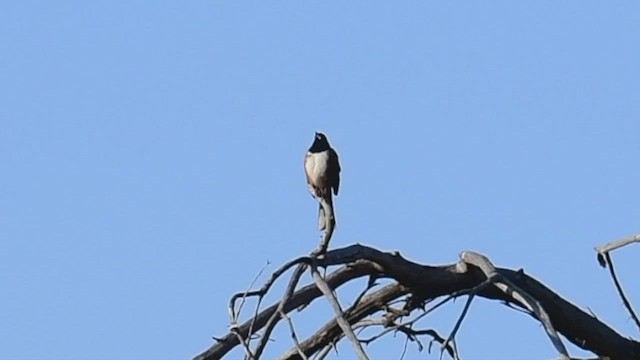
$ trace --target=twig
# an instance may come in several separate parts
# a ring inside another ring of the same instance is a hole
[[[237,323],[237,319],[245,303],[247,298],[251,292],[248,290],[254,285],[257,280],[262,274],[266,268],[270,263],[268,260],[267,262],[258,273],[254,278],[247,289],[242,296],[242,299],[237,311],[236,313],[231,305],[230,308],[230,315],[231,319],[230,324],[231,331],[236,335],[239,341],[242,345],[245,352],[245,358],[250,359],[255,359],[254,355],[251,351],[250,347],[251,337],[251,330],[250,330],[246,339],[238,332]],[[256,306],[255,314],[259,311],[260,304],[263,296],[260,296]],[[235,304],[235,298],[234,301]]]
[[[270,261],[267,261],[266,264],[265,264],[254,278],[247,289],[242,297],[242,301],[238,307],[237,314],[239,315],[245,303],[248,294],[250,289],[253,287],[257,280],[262,274],[266,268],[270,263]],[[236,320],[231,322],[236,324],[237,320],[238,319],[233,319]],[[259,309],[259,304],[258,307]]]
[[[262,334],[262,337],[255,351],[256,358],[260,357],[267,343],[272,332],[280,317],[278,315],[283,312],[283,308],[287,305],[298,283],[300,278],[306,269],[307,265],[305,264],[300,264],[295,270],[291,278],[285,293],[276,310],[268,321]]]
[[[279,311],[281,318],[282,318],[286,319],[289,325],[291,335],[298,353],[303,360],[308,360],[307,356],[305,354],[300,347],[300,346],[294,327],[293,323],[290,317],[285,313],[281,310]]]
[[[603,267],[607,267],[607,263],[609,266],[609,270],[617,290],[622,300],[625,307],[634,321],[637,327],[640,329],[640,321],[633,309],[624,292],[615,272],[614,265],[610,256],[610,252],[617,249],[636,242],[640,242],[640,234],[635,234],[637,235],[627,237],[607,244],[596,247],[597,257],[599,264]]]
[[[314,358],[314,360],[322,360],[328,355],[331,350],[331,349],[335,348],[335,344],[334,343],[330,343],[326,346],[320,351],[317,354]],[[336,349],[336,354],[337,352],[337,347]]]
[[[476,294],[483,290],[487,287],[492,284],[492,279],[487,279],[471,289],[467,290],[460,291],[453,294],[449,297],[459,296],[463,293],[468,293],[468,298],[463,310],[451,332],[445,341],[441,343],[441,352],[446,349],[447,349],[450,355],[455,359],[457,359],[457,352],[453,344],[454,351],[449,351],[449,343],[451,342],[454,344],[455,336],[458,331],[462,321],[466,315],[472,301]],[[430,311],[434,310],[432,308]]]
[[[391,332],[400,332],[406,335],[410,340],[415,341],[418,345],[418,350],[422,351],[424,347],[419,340],[417,336],[424,335],[428,335],[432,337],[432,341],[435,341],[441,344],[445,344],[445,339],[440,336],[434,329],[415,330],[411,327],[428,313],[424,312],[413,319],[405,323],[388,327],[383,330],[378,334],[366,339],[359,340],[366,345],[378,339]],[[368,320],[362,321],[354,325],[354,328],[366,327],[374,325],[383,325],[389,321],[386,319],[383,318],[375,320]],[[446,344],[445,349],[452,359],[458,359],[457,351],[451,340],[451,344]]]
[[[434,329],[418,330],[411,328],[420,320],[442,304],[451,299],[447,299],[429,310],[425,311],[411,320],[401,324],[393,324],[393,321],[402,315],[394,312],[390,314],[391,318],[384,317],[376,319],[363,320],[354,325],[354,329],[360,328],[364,329],[366,327],[376,325],[382,325],[386,327],[382,332],[367,339],[358,340],[366,345],[376,340],[393,331],[401,332],[406,335],[408,340],[415,341],[418,345],[418,350],[422,351],[424,347],[417,336],[422,335],[430,335],[433,341],[439,342],[452,358],[457,360],[458,356],[456,348],[453,341],[449,344],[445,344],[445,339],[440,336]],[[481,284],[468,291],[480,291],[491,283],[485,281]]]
[[[606,257],[606,261],[609,266],[609,270],[612,277],[617,290],[626,308],[635,322],[636,326],[640,329],[640,321],[637,316],[633,309],[624,292],[620,283],[617,278],[613,263],[611,258],[609,252],[606,252],[604,256]]]
[[[400,360],[403,360],[407,350],[407,346],[409,341],[409,336],[406,336],[401,355]]]
[[[329,301],[335,313],[337,322],[347,338],[350,340],[355,352],[360,360],[369,360],[369,359],[353,331],[350,324],[345,319],[341,308],[331,289],[319,273],[316,266],[315,261],[312,261],[311,266],[311,272],[317,286]]]
[[[461,314],[456,322],[456,323],[454,327],[449,335],[446,340],[442,343],[441,348],[441,352],[445,350],[448,346],[450,342],[454,339],[465,316],[475,295],[472,291],[469,295],[466,303]]]
[[[361,342],[368,345],[370,343],[393,331],[400,331],[407,335],[409,330],[414,331],[409,328],[419,320],[446,303],[459,296],[466,294],[479,292],[492,283],[488,281],[484,281],[484,282],[471,289],[465,289],[453,293],[430,308],[426,310],[414,319],[403,324],[390,326],[388,324],[393,322],[396,318],[400,317],[400,314],[392,314],[394,315],[391,319],[387,318],[383,318],[376,320],[367,320],[360,322],[353,327],[355,328],[365,327],[373,325],[385,325],[388,327],[378,334],[370,338],[358,340]],[[445,339],[433,337],[436,340],[442,344],[442,348],[447,350],[447,351],[452,358],[459,359],[455,347],[449,344],[444,344]],[[428,330],[431,332],[424,332],[432,336],[431,331],[437,335],[434,330]],[[422,333],[415,332],[419,335]],[[405,313],[408,309],[404,309]]]
[[[424,346],[420,340],[420,339],[416,333],[414,332],[410,326],[399,326],[397,331],[403,333],[407,338],[407,339],[413,341],[411,342],[416,342],[418,349],[420,352],[424,350]]]
[[[367,286],[356,298],[351,306],[345,313],[349,313],[350,310],[356,308],[359,303],[369,290],[378,284],[375,281],[374,275],[370,275],[367,285]]]
[[[602,245],[596,247],[595,249],[598,254],[604,254],[625,246],[632,243],[636,242],[640,243],[640,233],[635,235],[631,236],[615,241]]]
[[[424,316],[435,310],[439,307],[452,300],[460,296],[467,295],[471,293],[476,294],[481,291],[489,285],[490,285],[492,281],[486,280],[481,283],[473,288],[469,289],[463,289],[459,291],[454,292],[443,299],[430,308],[425,311]]]
[[[242,298],[244,303],[244,299],[255,296],[262,297],[266,294],[276,280],[284,273],[290,268],[300,263],[306,263],[309,261],[307,257],[300,257],[288,262],[284,265],[275,271],[268,280],[262,287],[262,288],[256,291],[246,291],[234,294],[231,298],[229,302],[228,311],[229,311],[231,328],[237,327],[237,319],[239,314],[235,309],[235,303],[238,298]]]
[[[454,355],[454,360],[460,360],[459,356],[457,343],[455,339],[453,339],[452,342],[452,347]]]
[[[245,359],[255,360],[256,359],[250,349],[248,344],[242,336],[237,330],[237,328],[233,328],[232,331],[237,337],[239,341],[242,345],[245,352]]]
[[[356,278],[376,272],[373,263],[363,260],[343,267],[329,274],[326,280],[330,287],[335,289]],[[214,338],[215,342],[212,346],[194,357],[194,360],[207,360],[220,359],[240,343],[235,333],[230,330],[228,333],[223,336]],[[324,295],[313,282],[305,286],[295,292],[288,303],[283,305],[283,311],[287,313],[310,303],[315,299]],[[264,329],[271,320],[272,316],[276,313],[281,302],[279,301],[262,310],[255,318],[248,320],[238,326],[237,331],[244,337],[249,336],[249,328],[254,329],[251,333],[260,329]]]
[[[431,329],[419,330],[415,330],[402,326],[397,330],[404,332],[409,332],[416,337],[420,335],[428,335],[432,337],[432,340],[444,345],[445,339],[440,336],[435,330]],[[455,359],[458,359],[458,357],[456,349],[453,343],[448,345],[445,348],[450,356]]]

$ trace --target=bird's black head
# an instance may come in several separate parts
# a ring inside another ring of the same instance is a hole
[[[309,152],[315,153],[324,151],[330,149],[330,146],[326,137],[323,133],[316,132],[315,134],[314,141],[310,148],[309,147]]]

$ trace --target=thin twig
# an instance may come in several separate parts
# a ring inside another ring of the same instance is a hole
[[[460,291],[455,293],[451,295],[451,297],[458,296],[462,293],[468,293],[468,298],[462,312],[457,321],[453,329],[447,339],[441,342],[441,353],[446,349],[453,358],[457,359],[457,350],[455,350],[455,336],[458,331],[462,321],[466,315],[470,306],[471,302],[476,294],[483,290],[487,287],[492,284],[492,279],[487,279],[471,289]],[[450,350],[450,342],[452,343],[453,351]],[[431,312],[434,309],[430,309]]]
[[[331,289],[319,273],[316,266],[315,261],[312,261],[311,266],[311,272],[317,286],[325,296],[331,305],[335,313],[337,322],[347,338],[350,340],[356,354],[360,360],[367,360],[369,359],[353,331],[350,324],[345,319],[340,305],[333,293]]]
[[[314,360],[322,360],[330,353],[331,349],[335,348],[335,344],[334,343],[330,343],[326,346],[320,351],[317,354],[314,358]],[[336,354],[337,352],[337,347],[336,349]]]
[[[609,266],[609,270],[612,277],[617,290],[626,308],[635,322],[636,326],[640,329],[640,321],[637,316],[632,307],[626,296],[618,279],[615,272],[613,263],[609,253],[607,251],[605,254],[606,260]]]
[[[245,359],[255,360],[256,359],[250,349],[248,344],[239,332],[235,331],[238,329],[233,329],[232,331],[237,337],[239,341],[242,345],[245,352]]]
[[[289,325],[290,330],[293,341],[298,353],[303,360],[308,360],[308,359],[304,352],[300,347],[300,346],[294,327],[293,323],[290,317],[285,313],[281,310],[279,311],[281,318],[282,318],[286,319]]]
[[[454,360],[460,360],[459,356],[458,347],[456,339],[453,339],[452,342],[452,346],[454,357],[453,355]]]
[[[403,360],[407,350],[407,346],[409,341],[409,336],[406,336],[401,355],[400,360]]]
[[[256,323],[261,304],[264,297],[265,296],[260,296],[256,304],[254,312],[254,316],[252,317],[250,325],[247,333],[250,339],[252,335],[255,323]]]
[[[432,337],[432,340],[444,345],[445,339],[439,335],[434,329],[414,330],[412,327],[417,321],[427,315],[425,311],[415,318],[405,323],[385,328],[378,334],[366,339],[359,340],[366,345],[378,339],[391,332],[400,332],[406,335],[410,340],[415,341],[418,345],[418,350],[423,351],[424,347],[417,337],[421,335],[428,335]],[[362,321],[354,325],[354,328],[363,328],[375,325],[383,325],[387,320],[382,318],[375,320],[370,320]],[[450,344],[446,345],[445,349],[452,359],[458,359],[457,351],[452,340]],[[430,345],[429,347],[429,353],[430,351]]]
[[[256,291],[246,291],[234,294],[229,301],[228,310],[229,311],[231,328],[233,328],[237,326],[238,313],[235,309],[235,303],[238,298],[246,299],[246,298],[255,296],[262,297],[266,294],[276,280],[284,273],[290,268],[298,264],[302,263],[306,263],[309,261],[307,257],[300,257],[288,262],[275,271],[268,280],[262,287],[262,288]]]
[[[393,331],[400,332],[406,335],[408,340],[417,342],[419,352],[423,350],[423,346],[418,337],[420,335],[430,335],[434,341],[439,342],[442,346],[453,359],[459,359],[455,345],[454,339],[445,345],[445,339],[440,336],[434,329],[416,330],[412,328],[417,322],[443,303],[443,302],[428,310],[423,312],[411,320],[401,324],[393,324],[393,321],[401,315],[393,313],[391,318],[383,317],[376,319],[370,319],[361,321],[354,325],[354,330],[359,328],[363,330],[367,327],[377,325],[382,325],[387,327],[378,334],[366,339],[358,340],[366,345],[376,340]],[[468,291],[475,293],[475,291],[480,291],[491,283],[486,281]],[[451,300],[447,299],[445,302]]]
[[[445,350],[448,346],[452,339],[454,339],[456,335],[463,320],[467,313],[471,303],[475,295],[472,291],[469,295],[466,303],[461,314],[458,319],[453,329],[445,341],[442,343],[441,348],[441,352]]]
[[[369,277],[369,282],[368,280],[367,286],[356,298],[351,306],[345,313],[349,313],[350,309],[355,309],[361,300],[367,293],[372,288],[378,284],[375,281],[373,275]]]
[[[294,271],[284,295],[278,306],[277,310],[272,315],[268,321],[262,333],[262,337],[256,348],[255,353],[256,358],[260,357],[269,339],[270,335],[279,319],[279,315],[290,299],[298,283],[300,278],[306,269],[307,265],[305,264],[299,264],[297,268]]]
[[[410,330],[413,335],[417,337],[419,335],[428,335],[432,337],[432,341],[435,341],[441,344],[445,343],[445,339],[440,336],[436,331],[432,329],[418,330],[409,329],[405,330],[402,328],[398,329],[403,332]],[[453,341],[448,346],[447,344],[446,349],[448,353],[452,358],[457,359],[457,353],[454,341]]]
[[[257,280],[263,273],[269,264],[270,266],[270,261],[267,261],[265,264],[254,278],[247,289],[242,297],[241,303],[238,307],[237,314],[238,316],[240,314],[244,305],[248,294],[250,289],[253,287]],[[237,323],[237,318],[232,320],[232,323]]]
[[[230,314],[231,318],[230,325],[232,331],[237,337],[239,341],[242,345],[245,352],[245,358],[255,360],[254,355],[251,351],[250,347],[251,337],[251,330],[248,334],[247,339],[243,338],[241,334],[237,330],[237,318],[240,314],[243,307],[246,301],[247,297],[250,292],[249,289],[252,288],[257,280],[262,274],[266,268],[270,263],[268,260],[267,262],[258,273],[254,278],[247,289],[242,296],[242,299],[237,311],[233,311],[233,307],[230,307]],[[257,313],[259,309],[262,296],[260,296],[256,308],[255,313]]]

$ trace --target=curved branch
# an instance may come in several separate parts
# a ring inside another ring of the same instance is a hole
[[[348,267],[343,267],[335,271],[327,276],[326,281],[332,289],[338,288],[347,282],[358,277],[371,274],[376,272],[375,265],[369,262],[363,261],[354,264]],[[194,360],[203,360],[220,359],[240,343],[234,331],[232,331],[219,338],[214,338],[216,343],[206,350],[194,357]],[[282,311],[287,314],[300,306],[309,304],[322,295],[322,294],[315,284],[310,284],[294,292],[289,301],[282,307]],[[281,302],[278,302],[265,309],[260,312],[253,318],[248,320],[236,327],[236,331],[244,338],[248,336],[250,328],[255,332],[266,326],[269,320],[276,312]]]
[[[615,271],[613,262],[609,253],[608,252],[604,254],[608,267],[618,293],[622,300],[625,307],[628,311],[635,323],[640,330],[640,320],[633,309],[630,302],[627,298],[618,279]]]
[[[636,235],[632,236],[596,247],[597,257],[599,264],[603,267],[609,266],[609,270],[619,295],[622,300],[624,305],[638,328],[640,329],[640,320],[634,311],[624,292],[615,272],[614,266],[609,252],[633,243],[640,242],[640,234]]]
[[[356,308],[345,314],[345,318],[350,324],[354,324],[368,316],[380,311],[387,303],[396,299],[408,293],[408,289],[397,283],[386,286],[364,297],[360,302]],[[319,351],[329,344],[339,341],[343,335],[340,327],[334,318],[325,324],[315,333],[304,341],[300,343],[300,347],[307,356],[315,353]],[[300,358],[295,350],[290,350],[279,358],[281,360],[291,360]]]
[[[492,282],[499,289],[519,303],[536,316],[542,323],[553,344],[560,354],[562,360],[568,360],[569,358],[567,351],[553,326],[549,317],[544,309],[538,301],[533,297],[508,280],[504,278],[498,273],[493,265],[488,258],[483,255],[468,251],[464,251],[460,256],[461,260],[468,264],[472,264],[482,270],[488,280]],[[454,329],[453,334],[459,325],[469,305],[472,294],[471,294],[464,311]]]
[[[385,253],[373,248],[358,244],[329,251],[322,258],[314,259],[320,267],[349,264],[327,275],[326,281],[332,290],[353,279],[370,275],[395,279],[396,283],[388,285],[362,298],[355,308],[348,310],[344,316],[351,325],[374,313],[387,309],[388,303],[410,293],[404,309],[407,313],[422,308],[424,303],[438,297],[467,292],[488,279],[479,268],[461,262],[443,266],[422,265],[406,260],[398,253]],[[640,358],[640,343],[622,336],[596,318],[573,305],[539,282],[520,271],[496,268],[495,272],[536,300],[547,314],[554,329],[565,336],[571,342],[602,357],[606,356],[612,359],[623,359]],[[343,334],[335,320],[331,320],[313,335],[299,344],[299,348],[308,356],[315,353],[340,340]],[[285,314],[303,305],[308,304],[321,295],[316,285],[311,284],[293,293],[282,309]],[[199,360],[219,359],[239,343],[237,337],[230,332],[210,348],[195,358]],[[492,286],[477,291],[476,296],[498,300],[525,309],[526,305],[509,293]],[[257,314],[254,321],[248,321],[237,327],[237,331],[246,338],[250,324],[254,323],[254,331],[261,329],[279,306],[275,304]],[[297,351],[282,357],[288,359],[300,359]],[[300,263],[312,261],[309,257],[301,258]]]

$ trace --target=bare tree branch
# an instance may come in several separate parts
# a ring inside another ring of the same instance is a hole
[[[450,334],[447,338],[441,345],[441,351],[449,347],[451,342],[454,340],[458,330],[466,314],[475,295],[474,293],[470,293],[463,309],[463,310]]]
[[[355,278],[375,272],[374,265],[369,262],[363,261],[350,266],[344,267],[328,275],[326,281],[332,289],[336,289],[347,282]],[[216,343],[208,349],[194,358],[198,360],[211,359],[219,359],[240,343],[235,335],[231,331],[224,336],[216,339]],[[282,310],[287,313],[303,305],[308,305],[322,294],[315,284],[310,284],[296,291],[291,297],[290,301],[282,306]],[[244,337],[248,336],[249,330],[252,325],[256,332],[266,326],[269,320],[276,312],[280,304],[280,301],[263,310],[255,317],[236,327],[238,332]]]
[[[541,321],[546,331],[552,342],[560,354],[562,360],[569,360],[569,356],[565,347],[554,328],[548,315],[536,298],[527,293],[511,282],[500,275],[488,258],[483,255],[470,251],[466,251],[461,253],[460,257],[465,263],[474,265],[482,270],[488,280],[492,281],[496,287],[534,313],[537,318]],[[464,309],[468,308],[470,300]]]
[[[640,321],[637,316],[633,309],[631,304],[628,300],[617,277],[614,267],[614,265],[609,253],[607,251],[604,255],[608,264],[609,270],[614,282],[616,288],[618,293],[622,300],[624,305],[630,314],[636,325],[640,330]]]
[[[345,315],[346,320],[351,324],[354,324],[368,316],[381,310],[383,305],[406,294],[408,290],[398,283],[385,286],[378,290],[364,297],[360,302],[357,308]],[[321,327],[318,331],[299,344],[307,356],[321,350],[326,344],[330,344],[336,342],[341,339],[343,333],[335,318],[334,318]],[[281,356],[280,359],[285,360],[300,359],[295,352],[289,351]]]
[[[309,360],[301,349],[299,344],[298,337],[297,337],[293,323],[290,317],[281,310],[280,311],[279,313],[282,318],[286,319],[289,325],[290,330],[292,338],[294,342],[296,349],[303,360]]]
[[[285,291],[285,293],[276,310],[270,318],[262,334],[261,340],[256,348],[255,353],[256,358],[260,357],[269,340],[271,334],[277,323],[282,317],[277,315],[284,314],[283,310],[284,306],[288,303],[301,277],[305,270],[306,266],[305,264],[300,264],[295,270]],[[253,325],[249,328],[253,328]]]
[[[479,267],[472,266],[464,261],[444,266],[431,266],[418,264],[404,259],[398,252],[386,253],[370,247],[358,244],[329,251],[320,258],[301,257],[289,263],[309,266],[314,260],[318,267],[343,266],[327,274],[326,281],[329,288],[335,290],[344,284],[358,278],[372,275],[379,278],[389,278],[395,281],[364,296],[344,313],[344,320],[352,326],[381,311],[391,314],[409,314],[415,311],[428,313],[450,299],[474,291],[476,298],[480,297],[497,300],[527,310],[530,315],[542,321],[545,312],[553,330],[563,334],[572,343],[601,357],[626,360],[640,358],[640,343],[620,335],[601,321],[570,303],[522,271],[496,268],[488,272],[500,275],[487,276]],[[314,283],[297,290],[289,289],[292,293],[288,300],[279,302],[259,312],[256,317],[236,327],[235,331],[245,338],[249,335],[249,328],[253,325],[252,332],[261,331],[279,307],[285,314],[320,297],[322,293]],[[321,354],[343,338],[344,332],[334,318],[322,326],[312,335],[299,343],[299,348],[289,349],[280,359],[301,359],[299,349],[308,357],[314,354]],[[202,360],[219,359],[240,343],[235,333],[229,332],[195,359]],[[425,311],[424,304],[444,295],[447,299]],[[406,305],[399,313],[390,304],[402,298]],[[476,289],[488,279],[496,280],[489,286]]]
[[[238,339],[238,340],[242,345],[245,352],[245,357],[246,359],[255,360],[255,356],[254,355],[250,349],[248,342],[240,333],[238,333],[236,328],[232,328],[231,330]]]
[[[615,241],[602,245],[596,247],[595,249],[598,254],[604,254],[633,243],[640,243],[640,233],[635,235],[631,236]]]
[[[314,262],[312,260],[311,269],[312,275],[317,286],[323,293],[331,305],[336,315],[336,320],[347,338],[350,340],[356,354],[360,360],[367,360],[369,359],[357,338],[353,332],[349,323],[344,318],[342,309],[338,301],[334,295],[331,289],[319,273]]]
[[[230,317],[230,321],[231,327],[237,326],[237,321],[238,315],[235,309],[235,302],[240,298],[242,299],[242,303],[244,303],[245,299],[249,297],[253,297],[257,296],[261,299],[269,290],[275,281],[284,273],[290,268],[300,263],[305,262],[305,258],[297,258],[287,263],[274,272],[270,278],[263,286],[260,290],[254,291],[247,291],[234,294],[230,299],[228,308]]]
[[[596,247],[597,257],[599,264],[603,267],[609,267],[610,274],[613,280],[618,293],[622,300],[625,307],[634,321],[639,330],[640,328],[640,320],[633,309],[624,292],[616,274],[610,252],[617,249],[633,243],[640,242],[640,234],[632,236]]]

